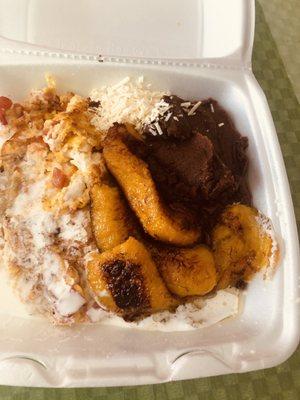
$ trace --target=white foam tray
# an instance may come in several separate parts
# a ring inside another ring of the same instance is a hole
[[[119,41],[118,56],[103,56],[101,64],[97,60],[95,42],[89,41],[87,54],[83,54],[85,43],[79,40],[77,48],[68,28],[78,24],[85,8],[79,0],[71,19],[66,11],[58,28],[53,29],[54,11],[46,1],[18,1],[0,1],[0,34],[7,37],[0,40],[0,94],[21,101],[31,88],[44,86],[44,73],[49,72],[56,76],[59,91],[71,90],[87,95],[91,89],[129,76],[136,77],[142,75],[158,89],[166,89],[183,97],[196,99],[210,97],[217,99],[232,116],[237,128],[249,138],[250,183],[255,205],[272,220],[280,244],[281,260],[279,268],[273,279],[267,282],[258,278],[251,282],[246,294],[242,313],[236,319],[224,321],[210,327],[188,332],[153,332],[99,325],[83,325],[70,328],[53,327],[45,320],[28,316],[11,294],[5,281],[0,281],[0,384],[10,385],[64,387],[133,385],[209,376],[271,367],[282,362],[292,354],[299,342],[299,248],[292,202],[280,148],[266,99],[252,73],[250,66],[254,20],[254,3],[250,0],[227,0],[225,8],[222,0],[191,0],[182,12],[183,2],[172,0],[173,10],[166,29],[163,24],[168,16],[167,7],[163,18],[157,11],[162,3],[157,0],[150,2],[157,18],[148,19],[150,5],[145,1],[129,0],[126,6],[122,0],[113,0],[110,7],[103,1],[88,1],[90,7],[103,8],[107,19],[113,19],[116,28],[110,32],[107,23],[96,31],[97,42],[101,43],[101,54],[113,54]],[[138,26],[147,46],[139,42],[140,38],[131,31],[133,6],[138,7],[142,2],[144,9],[139,7],[138,20],[145,21]],[[175,27],[185,27],[184,39],[197,38],[197,47],[190,43],[185,47],[181,35],[177,36],[178,50],[171,39]],[[24,17],[24,27],[14,28],[7,20],[14,21],[13,16],[18,10]],[[154,26],[160,31],[156,38],[148,38]],[[46,43],[58,51],[34,47]],[[87,29],[89,20],[84,16],[83,26]],[[44,29],[47,40],[39,36]],[[26,2],[27,6],[21,13],[20,9]],[[160,43],[164,31],[167,37]],[[63,1],[62,5],[68,6],[69,1]],[[85,32],[86,42],[91,37]],[[113,18],[119,18],[119,25]]]

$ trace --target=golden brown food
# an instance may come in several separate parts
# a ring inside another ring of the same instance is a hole
[[[262,218],[256,209],[243,205],[238,204],[227,207],[222,215],[220,223],[216,226],[212,234],[212,241],[214,256],[219,277],[218,286],[219,289],[238,284],[239,282],[247,281],[257,272],[263,268],[268,266],[273,249],[273,240],[262,223]]]
[[[127,241],[109,251],[99,254],[95,254],[87,267],[88,271],[87,278],[89,285],[99,304],[108,310],[116,313],[128,319],[132,319],[138,316],[148,314],[162,310],[173,309],[178,305],[178,301],[170,294],[159,274],[155,265],[148,251],[143,244],[131,237]]]
[[[111,184],[102,183],[93,185],[90,193],[91,199],[91,221],[95,238],[100,251],[104,251],[109,250],[126,241],[134,229],[132,220],[130,215],[130,211],[121,195],[119,189]]]
[[[149,170],[147,164],[132,153],[122,139],[116,137],[106,144],[103,151],[104,157],[108,168],[120,185],[126,196],[130,205],[138,217],[145,231],[154,238],[161,241],[181,246],[191,245],[199,239],[200,233],[199,229],[184,227],[182,221],[177,217],[171,215],[161,200]]]
[[[213,290],[217,282],[217,278],[215,264],[212,252],[204,246],[200,245],[190,249],[167,248],[155,247],[151,246],[151,252],[154,260],[166,285],[171,292],[181,297],[204,295]]]

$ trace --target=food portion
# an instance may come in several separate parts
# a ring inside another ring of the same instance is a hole
[[[88,282],[97,297],[99,304],[109,310],[117,313],[128,319],[141,315],[147,315],[154,312],[165,310],[173,309],[180,303],[169,292],[158,272],[157,268],[152,259],[150,254],[142,243],[131,237],[127,241],[109,251],[94,256],[87,266],[88,276]]]
[[[164,101],[170,107],[167,112],[157,117],[157,121],[146,125],[144,129],[147,145],[144,151],[144,156],[149,164],[151,173],[166,201],[172,204],[179,202],[195,212],[201,221],[201,225],[209,229],[215,224],[220,214],[226,205],[240,202],[251,206],[251,196],[247,182],[247,175],[248,159],[246,155],[249,140],[237,131],[230,117],[216,101],[211,99],[195,102],[186,101],[176,96],[164,96]],[[164,134],[160,135],[154,130],[158,123]]]
[[[267,266],[271,257],[277,257],[278,253],[273,249],[274,241],[268,227],[269,221],[256,210],[241,204],[237,204],[232,206],[227,207],[221,216],[219,222],[214,229],[212,233],[212,246],[219,277],[218,284],[218,288],[224,288],[230,286],[235,286],[249,281],[255,273]]]
[[[171,215],[171,211],[167,209],[160,197],[146,163],[132,153],[124,142],[121,137],[117,137],[110,140],[104,147],[103,154],[107,167],[117,180],[125,195],[131,207],[139,219],[146,233],[157,240],[181,246],[186,246],[195,243],[200,237],[200,228],[184,227],[184,220],[180,220],[179,216]]]
[[[171,293],[180,297],[195,296],[202,296],[212,291],[216,285],[217,281],[217,275],[213,253],[207,248],[204,246],[198,245],[192,248],[159,247],[151,246],[151,253],[161,275]]]
[[[91,220],[94,236],[99,250],[104,251],[112,249],[116,246],[125,242],[134,231],[134,223],[131,217],[128,206],[122,196],[120,189],[111,182],[107,183],[102,183],[96,184],[92,187],[90,192],[91,204]]]
[[[247,139],[238,132],[226,111],[214,99],[189,101],[165,92],[154,91],[140,77],[136,82],[127,78],[117,84],[95,90],[86,98],[73,93],[58,95],[53,78],[49,78],[46,89],[32,91],[28,100],[18,103],[0,96],[0,139],[1,250],[4,267],[9,272],[12,286],[22,301],[31,307],[31,311],[46,315],[56,324],[69,325],[79,322],[116,321],[147,328],[154,325],[159,329],[166,324],[173,328],[188,329],[216,322],[237,313],[238,293],[256,273],[278,262],[278,248],[268,219],[254,208],[247,182]]]

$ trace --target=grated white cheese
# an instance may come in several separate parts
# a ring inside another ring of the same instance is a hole
[[[193,107],[189,110],[188,115],[189,116],[194,115],[195,112],[202,103],[203,102],[199,101],[197,103],[193,105]]]
[[[151,128],[149,128],[149,132],[154,136],[158,135],[157,134],[157,131]]]
[[[156,128],[159,135],[163,135],[163,132],[158,122],[155,122],[154,125]]]
[[[173,113],[169,112],[166,117],[165,120],[166,123],[170,118],[172,114]]]
[[[134,80],[127,77],[114,85],[110,86],[104,86],[99,89],[94,89],[90,94],[91,101],[100,101],[100,105],[95,115],[91,120],[94,126],[101,131],[107,131],[115,122],[122,123],[128,123],[133,125],[140,131],[146,122],[154,120],[160,113],[165,112],[169,105],[161,100],[163,96],[168,93],[151,90],[151,85],[145,84],[142,77]]]
[[[172,107],[173,106],[169,104],[162,99],[160,99],[160,101],[156,103],[152,110],[151,109],[151,113],[147,115],[143,123],[145,124],[149,124],[153,123],[158,120],[158,118],[167,114]]]

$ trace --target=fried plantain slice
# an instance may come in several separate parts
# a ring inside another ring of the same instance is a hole
[[[187,249],[182,249],[171,247],[150,247],[152,256],[165,283],[169,290],[174,294],[181,297],[194,296],[200,296],[208,293],[213,290],[217,282],[217,278],[215,264],[212,252],[205,246],[198,245],[193,248]]]
[[[268,266],[272,255],[276,246],[270,233],[266,228],[268,221],[266,217],[261,216],[257,210],[248,206],[237,204],[226,208],[221,217],[220,223],[215,228],[212,233],[212,243],[215,260],[219,278],[217,288],[223,288],[236,285],[240,282],[248,282],[254,274],[260,270]],[[275,259],[278,258],[278,248],[275,252]]]
[[[200,233],[199,229],[189,227],[185,227],[181,219],[177,216],[171,214],[160,198],[154,182],[152,178],[147,164],[132,153],[120,137],[113,137],[104,147],[103,153],[108,168],[120,185],[131,207],[139,219],[145,231],[154,238],[161,241],[180,246],[185,246],[194,244],[200,238]]]
[[[109,251],[99,254],[95,254],[87,267],[87,277],[88,283],[99,305],[110,311],[114,312],[127,319],[134,319],[142,315],[146,315],[163,310],[172,310],[180,303],[169,292],[159,274],[150,254],[144,245],[136,239],[130,237],[127,241]]]
[[[100,251],[107,251],[124,242],[134,233],[134,224],[130,215],[131,211],[127,205],[119,189],[111,183],[100,183],[94,185],[90,191],[91,203],[91,221],[94,234],[97,245]]]

